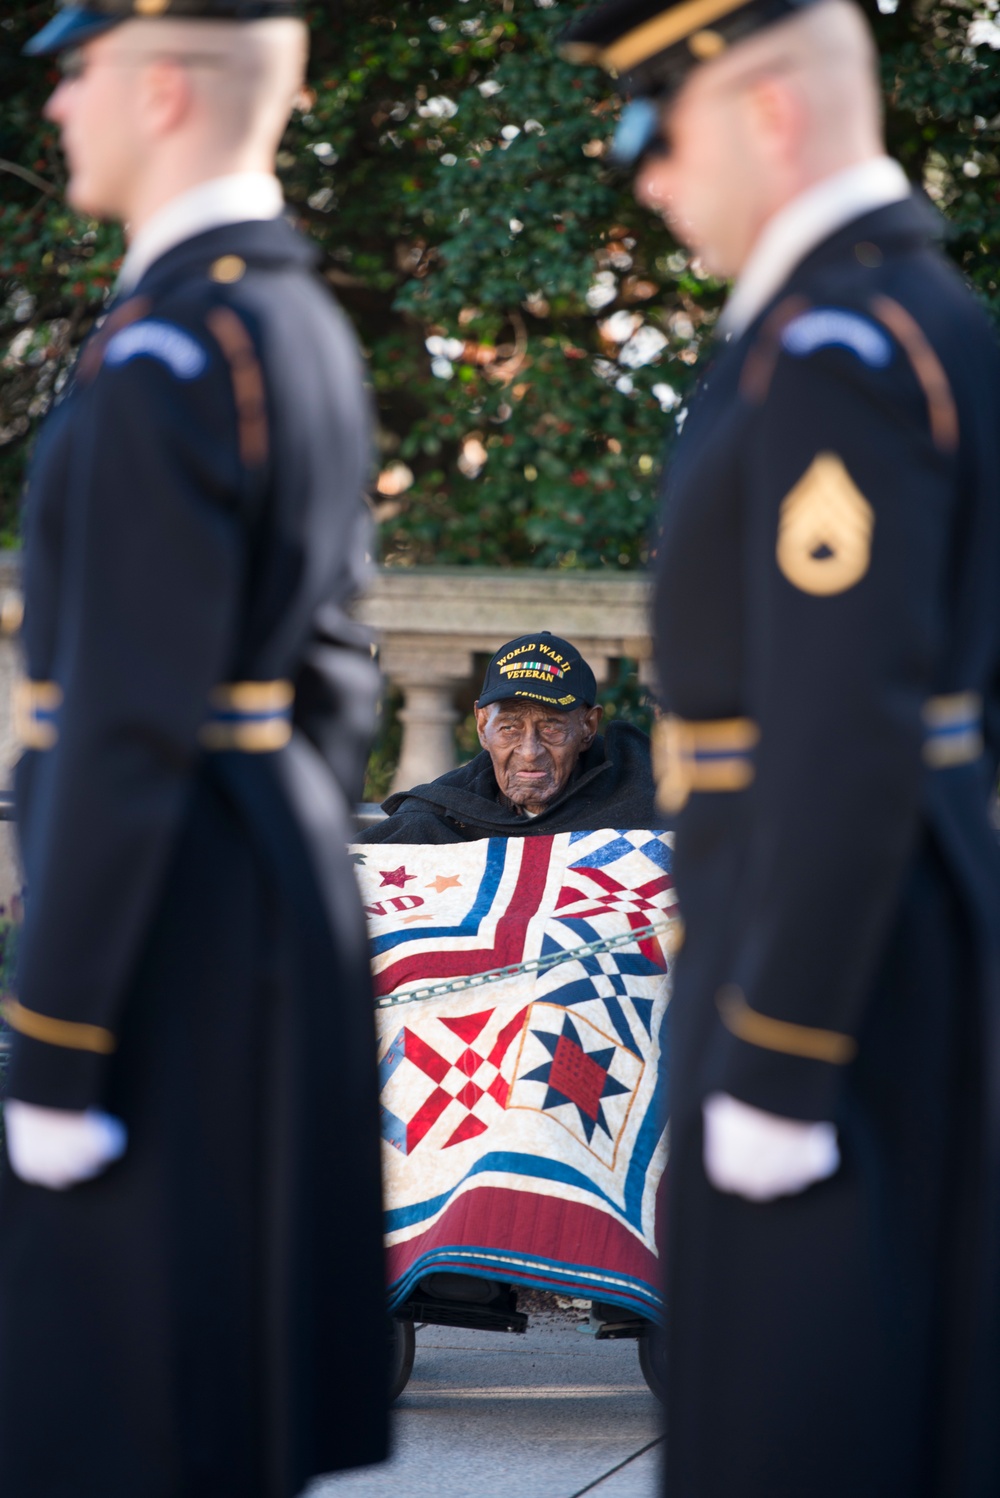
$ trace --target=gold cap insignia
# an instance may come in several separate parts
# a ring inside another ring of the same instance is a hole
[[[875,516],[871,506],[854,483],[839,455],[821,452],[781,504],[776,553],[778,564],[785,577],[798,589],[817,596],[835,595],[851,588],[863,578],[869,567]]]
[[[211,265],[209,274],[215,282],[226,284],[234,283],[242,279],[246,271],[246,263],[239,255],[229,254],[219,258]]]
[[[558,49],[559,56],[568,63],[579,65],[586,65],[597,63],[601,57],[601,48],[594,43],[586,42],[574,42],[570,41],[560,45]]]
[[[151,17],[163,14],[169,7],[171,0],[134,0],[133,9],[136,14],[146,17]]]
[[[688,40],[688,47],[693,56],[700,61],[706,61],[716,57],[726,50],[727,44],[723,36],[715,30],[701,30],[692,34]]]

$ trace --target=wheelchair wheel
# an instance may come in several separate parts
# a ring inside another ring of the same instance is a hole
[[[410,1378],[413,1368],[415,1352],[415,1329],[412,1321],[405,1321],[390,1317],[388,1323],[390,1362],[389,1397],[390,1403],[394,1402],[403,1392]]]
[[[667,1388],[667,1367],[666,1338],[662,1328],[651,1323],[647,1332],[638,1339],[638,1354],[641,1371],[650,1390],[661,1404],[665,1404]]]

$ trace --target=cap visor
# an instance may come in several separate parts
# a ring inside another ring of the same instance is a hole
[[[577,707],[587,705],[579,697],[574,695],[571,702],[564,703],[554,698],[550,698],[537,691],[528,689],[519,690],[506,684],[501,688],[482,693],[477,700],[479,707],[485,707],[499,702],[517,699],[532,701],[560,712],[568,712]],[[570,695],[564,692],[563,696]]]
[[[54,18],[23,47],[23,54],[30,56],[50,55],[84,43],[117,25],[125,17],[115,16],[98,16],[84,10],[67,7],[60,10]]]

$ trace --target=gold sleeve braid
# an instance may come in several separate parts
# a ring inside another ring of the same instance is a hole
[[[17,1032],[45,1044],[103,1055],[112,1054],[117,1048],[117,1039],[110,1031],[97,1025],[55,1019],[27,1008],[15,999],[9,999],[0,1004],[0,1012],[9,1026]]]

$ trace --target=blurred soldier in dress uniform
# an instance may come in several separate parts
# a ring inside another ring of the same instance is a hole
[[[18,997],[5,1008],[15,1039],[6,1112],[9,1165],[0,1182],[0,1489],[6,1498],[291,1498],[316,1474],[379,1460],[385,1454],[386,1350],[374,1039],[363,919],[345,852],[378,690],[369,649],[344,612],[364,572],[370,415],[355,340],[317,275],[313,250],[285,223],[273,157],[304,72],[306,30],[282,0],[87,0],[64,7],[28,51],[60,54],[65,77],[47,106],[68,154],[71,204],[86,214],[128,222],[130,243],[115,304],[83,350],[72,382],[44,428],[29,484],[25,573],[27,674],[17,702],[25,753],[17,774],[18,815],[29,896]]]
[[[669,1498],[993,1498],[997,1495],[996,1128],[1000,853],[987,816],[1000,747],[1000,360],[983,312],[933,242],[941,225],[882,147],[876,52],[864,17],[848,0],[615,0],[583,15],[569,35],[570,56],[603,62],[634,100],[623,115],[617,154],[638,167],[637,192],[716,275],[736,278],[716,356],[693,402],[667,479],[654,624],[667,722],[661,727],[660,800],[677,817],[676,878],[687,930],[674,995],[670,1238],[667,1247],[670,1383],[667,1464]]]

